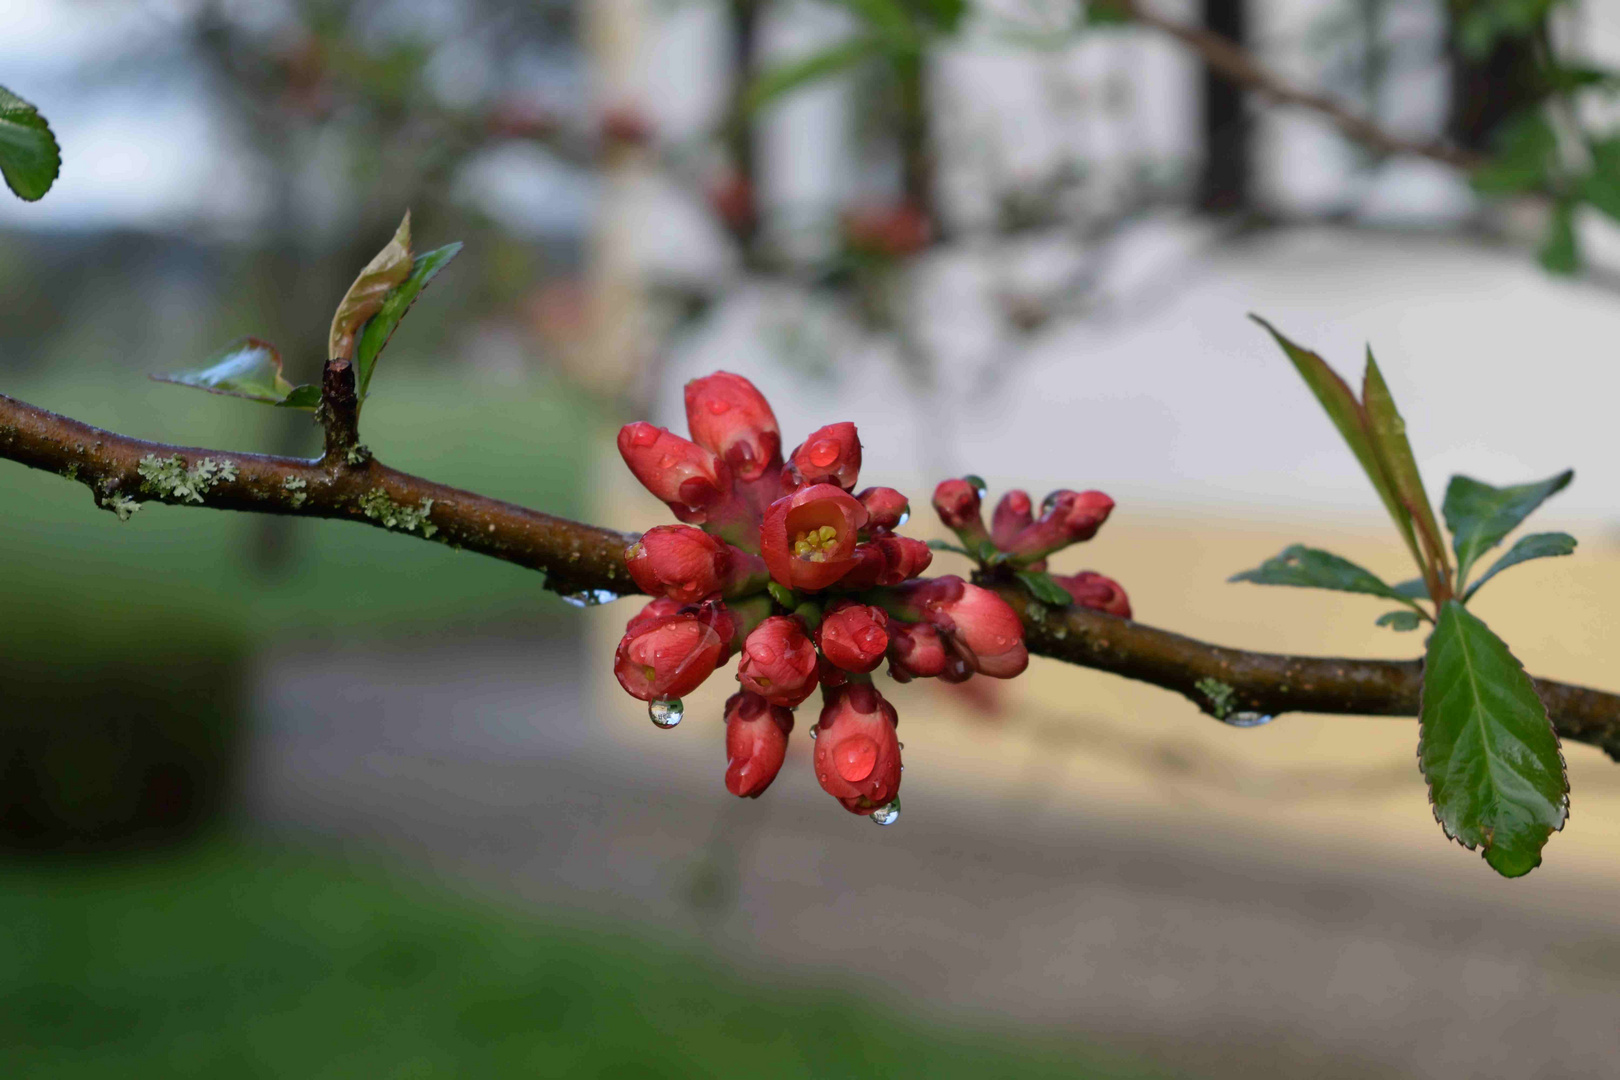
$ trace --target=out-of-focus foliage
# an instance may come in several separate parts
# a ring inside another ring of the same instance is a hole
[[[266,848],[218,844],[171,859],[104,867],[7,867],[0,888],[0,1035],[11,1075],[74,1078],[197,1075],[484,1077],[817,1077],[902,1074],[935,1077],[1147,1077],[1148,1070],[1108,1058],[1075,1040],[1013,1038],[963,1027],[926,1026],[842,989],[755,983],[724,972],[707,951],[630,937],[604,927],[547,924],[329,859]]]

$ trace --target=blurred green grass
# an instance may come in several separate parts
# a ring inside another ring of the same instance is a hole
[[[185,851],[119,863],[0,865],[0,1041],[9,1077],[433,1077],[437,1076],[638,1077],[1140,1077],[1149,1073],[1066,1039],[1020,1039],[1004,1034],[932,1026],[904,1016],[895,1002],[872,1002],[844,989],[743,979],[688,947],[574,925],[549,923],[317,852],[219,838]]]
[[[255,567],[254,548],[262,517],[149,503],[126,524],[96,508],[84,486],[7,463],[0,467],[0,504],[7,508],[0,534],[0,577],[6,581],[0,616],[18,634],[48,611],[76,620],[131,620],[153,628],[177,613],[238,629],[256,641],[307,635],[408,634],[438,625],[542,620],[563,610],[536,573],[413,538],[337,521],[289,521],[291,560],[271,575]],[[567,517],[584,513],[584,485],[600,441],[610,437],[588,400],[558,381],[534,376],[517,385],[495,385],[472,377],[403,371],[385,373],[364,412],[364,440],[390,465]],[[71,377],[15,378],[5,389],[13,396],[105,428],[167,443],[264,452],[274,446],[274,427],[288,415],[250,402],[153,383],[126,368],[75,371]]]

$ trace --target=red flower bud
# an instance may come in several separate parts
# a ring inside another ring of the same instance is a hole
[[[896,729],[897,715],[893,707],[868,683],[853,683],[830,692],[818,721],[813,763],[819,784],[853,813],[869,813],[891,802],[897,795],[901,778],[901,761]]]
[[[698,687],[711,674],[727,652],[733,623],[722,605],[682,606],[666,598],[653,601],[629,622],[615,657],[615,674],[626,691],[640,700],[649,701],[682,697]]]
[[[972,547],[988,537],[981,515],[981,498],[978,488],[965,479],[950,479],[941,482],[936,488],[933,498],[933,505],[942,522]]]
[[[888,615],[882,609],[844,600],[827,610],[817,634],[817,640],[825,659],[843,670],[862,673],[873,671],[881,662],[889,644]]]
[[[731,493],[730,471],[706,449],[645,422],[634,422],[621,429],[617,440],[620,453],[635,476],[650,492],[670,506],[680,520],[692,524],[702,524],[707,518],[707,509]]]
[[[843,226],[847,241],[851,248],[892,259],[902,258],[919,252],[930,242],[932,231],[927,214],[909,202],[894,206],[867,207],[849,212],[844,217]]]
[[[837,581],[841,589],[858,590],[875,587],[888,572],[888,559],[879,543],[874,541],[857,544],[852,553],[853,564]]]
[[[1004,494],[995,509],[991,525],[991,536],[996,546],[1001,549],[1009,548],[1018,533],[1033,522],[1032,503],[1027,491],[1013,490]]]
[[[694,603],[722,589],[726,576],[729,559],[727,547],[701,530],[687,525],[671,525],[652,528],[626,550],[626,564],[631,576],[642,590],[652,595],[662,595],[686,603]]]
[[[793,714],[789,709],[771,704],[757,694],[744,691],[731,696],[725,704],[727,769],[724,781],[729,792],[740,797],[756,798],[766,790],[778,773],[785,757],[789,734],[793,726]]]
[[[760,534],[761,554],[773,579],[785,587],[814,592],[834,584],[856,565],[857,531],[866,524],[867,512],[852,496],[833,485],[819,484],[803,488],[773,503],[765,515]]]
[[[885,568],[877,583],[886,586],[895,585],[918,576],[931,565],[933,553],[925,542],[910,537],[886,536],[875,542],[885,557]]]
[[[893,531],[905,523],[910,513],[908,499],[896,489],[884,487],[873,487],[864,490],[855,497],[865,507],[869,514],[868,529]]]
[[[689,428],[694,442],[714,453],[730,466],[735,476],[746,481],[756,480],[769,469],[781,468],[781,438],[777,421],[766,399],[746,378],[726,372],[718,372],[689,382],[685,386],[685,404]]]
[[[1013,609],[994,592],[966,582],[954,575],[899,586],[895,591],[902,603],[915,610],[949,637],[953,649],[973,671],[998,678],[1013,678],[1027,667],[1028,655],[1023,639],[1023,627]],[[953,670],[948,661],[943,677],[952,678]]]
[[[1132,618],[1132,610],[1126,593],[1120,585],[1106,576],[1090,571],[1083,571],[1071,576],[1054,575],[1054,579],[1070,594],[1076,604],[1126,618]]]
[[[773,616],[766,619],[750,633],[743,645],[737,677],[744,689],[759,695],[772,704],[792,708],[801,703],[816,688],[818,659],[815,648],[799,620],[790,616]]]
[[[929,623],[912,623],[892,621],[889,628],[890,675],[898,682],[910,682],[913,678],[938,676],[946,670],[947,648],[937,628]]]
[[[791,491],[803,486],[827,483],[835,485],[847,491],[854,487],[862,463],[861,448],[855,425],[849,422],[841,422],[822,427],[813,433],[793,452],[788,469],[784,472],[784,486]]]
[[[1071,544],[1091,539],[1107,519],[1115,505],[1110,497],[1099,491],[1076,492],[1061,490],[1049,496],[1043,513],[1034,523],[1021,529],[1005,549],[1025,563],[1041,558]]]

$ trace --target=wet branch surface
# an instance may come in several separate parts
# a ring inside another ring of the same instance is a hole
[[[357,521],[545,571],[548,587],[565,595],[593,589],[622,594],[639,592],[624,567],[623,551],[631,535],[572,521],[434,482],[386,467],[357,442],[343,375],[328,369],[322,412],[329,452],[315,460],[172,446],[114,434],[0,395],[0,457],[86,484],[98,505],[126,518],[143,502]],[[1251,652],[1207,643],[1085,608],[1052,609],[1035,603],[1016,585],[995,586],[1023,618],[1030,652],[1150,684],[1182,694],[1204,711],[1417,716],[1421,682],[1421,661],[1308,657]],[[1537,678],[1536,684],[1561,737],[1598,746],[1620,761],[1620,695]],[[1211,679],[1229,689],[1219,707],[1204,688]]]

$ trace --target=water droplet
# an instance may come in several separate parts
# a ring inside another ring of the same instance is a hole
[[[671,455],[666,455],[661,456],[658,464],[660,469],[671,469],[676,463],[676,459]]]
[[[889,803],[873,812],[869,817],[873,822],[881,826],[888,826],[899,820],[901,809],[900,801],[897,797]]]
[[[651,446],[657,441],[658,435],[657,429],[647,426],[643,426],[638,428],[632,437],[632,444],[641,447]]]
[[[1043,515],[1051,511],[1057,500],[1058,492],[1054,491],[1046,496],[1041,505],[1041,512]]]
[[[896,527],[902,527],[907,524],[911,516],[909,510],[908,510],[901,513],[898,519]]]
[[[844,741],[842,745],[836,748],[834,756],[834,766],[841,777],[852,784],[866,779],[874,770],[879,752],[877,744],[871,739],[859,736],[855,736]]]
[[[834,463],[839,458],[839,446],[834,440],[820,440],[808,449],[808,457],[812,464],[821,467],[825,467]]]
[[[648,714],[654,725],[662,729],[671,729],[677,726],[683,718],[684,708],[682,701],[678,699],[670,699],[654,700],[648,703]]]
[[[581,608],[603,605],[619,599],[619,594],[607,589],[586,589],[575,593],[561,594],[561,598],[570,605]]]
[[[1275,720],[1274,716],[1252,711],[1231,712],[1223,718],[1223,722],[1231,726],[1242,728],[1247,728],[1263,726]]]
[[[812,726],[809,732],[809,736],[812,741],[816,740],[818,736],[818,726]]]
[[[711,414],[718,416],[728,412],[732,407],[730,402],[717,398],[710,398],[707,403],[707,407]]]
[[[982,478],[974,474],[970,474],[961,478],[974,487],[981,502],[987,495],[988,490],[986,481]]]

